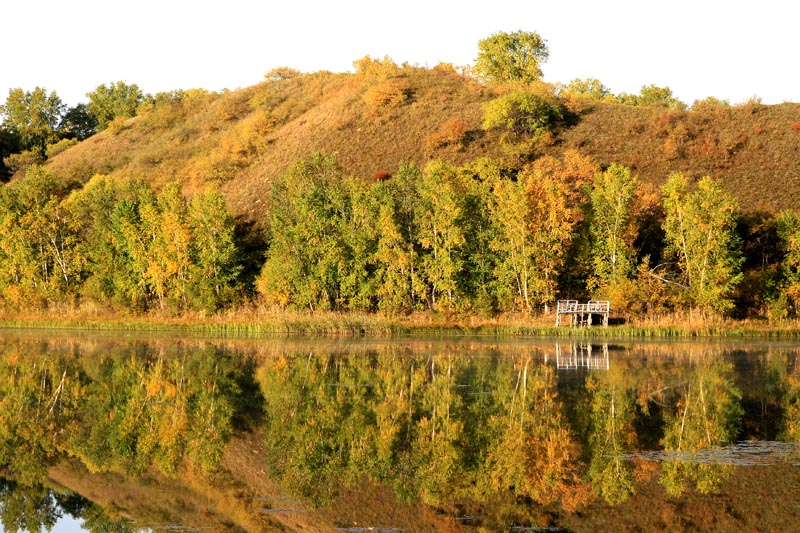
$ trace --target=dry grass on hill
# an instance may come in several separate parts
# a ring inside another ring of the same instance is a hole
[[[270,80],[251,87],[218,94],[189,90],[181,101],[160,104],[61,153],[49,162],[51,169],[64,178],[85,182],[93,173],[142,178],[159,185],[171,180],[181,180],[188,194],[212,182],[222,189],[234,214],[259,223],[267,212],[270,182],[292,162],[316,151],[335,155],[347,174],[370,180],[376,173],[393,174],[403,161],[423,165],[430,159],[443,159],[459,164],[483,156],[503,158],[512,165],[522,165],[530,156],[512,159],[498,134],[481,130],[483,104],[497,93],[446,65],[425,69],[372,60],[356,74],[315,73]],[[800,104],[766,106],[753,102],[731,107],[706,105],[687,111],[591,102],[567,102],[573,116],[535,148],[537,154],[557,155],[574,148],[606,165],[616,162],[632,168],[642,181],[660,184],[675,170],[697,178],[707,174],[720,178],[737,197],[743,211],[773,211],[800,207]]]

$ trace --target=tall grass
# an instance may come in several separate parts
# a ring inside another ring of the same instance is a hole
[[[166,332],[219,337],[249,338],[283,336],[359,336],[382,337],[419,335],[463,336],[468,335],[576,338],[580,339],[609,338],[800,338],[800,321],[784,321],[777,323],[750,320],[742,321],[690,316],[686,313],[632,321],[619,325],[583,327],[553,326],[554,317],[548,315],[530,316],[511,314],[490,318],[467,315],[451,315],[432,313],[393,316],[379,313],[329,312],[308,313],[257,308],[243,308],[209,316],[194,314],[175,316],[152,315],[140,316],[97,312],[87,313],[85,309],[59,310],[49,313],[29,314],[22,316],[0,315],[0,328],[70,330],[149,332]]]

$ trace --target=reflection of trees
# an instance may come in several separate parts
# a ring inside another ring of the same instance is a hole
[[[13,345],[4,348],[0,354],[0,372],[5,378],[0,381],[0,466],[4,466],[22,482],[30,484],[44,478],[47,469],[60,454],[62,445],[61,434],[80,409],[83,376],[77,361],[63,354],[51,354],[42,358],[42,352],[34,350],[32,345]]]
[[[498,373],[496,414],[489,420],[497,435],[487,450],[487,473],[491,486],[496,493],[510,489],[516,494],[529,497],[540,503],[549,503],[560,499],[566,508],[572,508],[583,499],[582,487],[579,481],[579,466],[576,460],[579,451],[572,437],[568,422],[562,413],[562,407],[557,395],[555,373],[551,366],[533,364],[527,356],[512,359],[513,367]],[[503,386],[502,378],[512,378]]]
[[[70,350],[24,343],[10,343],[0,354],[0,372],[9,378],[0,382],[0,467],[5,467],[16,480],[28,485],[43,480],[49,466],[64,456],[78,457],[93,471],[119,471],[138,474],[154,464],[165,474],[174,474],[182,460],[207,472],[219,463],[231,429],[233,406],[241,377],[232,357],[216,349],[195,352],[190,356],[185,353],[171,354],[143,346],[77,357]]]
[[[391,483],[400,494],[434,503],[456,494],[489,496],[511,492],[544,503],[560,499],[569,507],[583,498],[576,457],[578,452],[556,394],[554,369],[531,362],[530,356],[473,358],[446,351],[435,355],[424,356],[405,353],[359,356],[300,355],[267,360],[262,374],[262,390],[267,402],[269,463],[272,470],[289,490],[317,499],[327,497],[340,484],[364,478]]]
[[[624,371],[618,364],[611,371],[595,373],[587,382],[587,388],[592,395],[591,404],[591,432],[589,438],[591,457],[589,468],[589,476],[596,494],[603,497],[609,504],[618,504],[626,500],[635,492],[631,462],[621,457],[629,452],[636,440],[634,421],[636,415],[634,394],[624,381]]]
[[[732,466],[692,460],[692,453],[725,445],[735,440],[740,427],[742,411],[740,403],[741,393],[731,379],[732,365],[719,360],[701,361],[689,369],[690,374],[686,383],[677,395],[674,413],[667,417],[663,441],[665,452],[678,452],[673,455],[674,459],[663,462],[661,482],[670,495],[681,495],[686,489],[687,482],[692,484],[703,494],[716,491],[732,471]]]
[[[62,516],[68,515],[82,520],[82,529],[90,532],[103,533],[132,533],[134,530],[127,519],[118,520],[112,519],[103,513],[101,508],[77,494],[67,494],[56,492],[38,484],[32,485],[23,485],[0,478],[0,522],[5,533],[50,531]]]
[[[785,427],[782,436],[783,440],[796,442],[800,442],[800,365],[796,358],[793,365],[787,369],[786,388],[784,395],[785,417]]]
[[[0,479],[0,520],[2,521],[3,531],[7,533],[50,531],[62,515],[59,511],[58,506],[50,491],[41,486],[19,486],[15,483]]]
[[[81,458],[89,468],[96,471],[119,470],[130,473],[141,473],[154,463],[166,475],[174,475],[180,463],[185,457],[194,465],[206,471],[213,469],[220,460],[225,443],[231,432],[231,398],[236,392],[236,385],[224,367],[230,365],[230,361],[215,349],[208,349],[191,354],[168,355],[158,351],[145,353],[140,356],[129,354],[103,358],[98,366],[98,376],[86,388],[86,408],[72,433],[71,450]]]

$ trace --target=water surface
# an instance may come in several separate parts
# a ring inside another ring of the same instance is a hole
[[[800,370],[797,344],[756,342],[596,342],[510,338],[467,338],[238,340],[26,334],[5,332],[0,339],[0,517],[4,531],[45,531],[67,518],[87,531],[249,531],[294,530],[351,531],[720,530],[790,530],[800,523]]]

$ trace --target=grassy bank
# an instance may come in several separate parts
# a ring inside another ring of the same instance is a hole
[[[619,320],[608,327],[553,327],[554,318],[549,315],[528,316],[519,314],[509,314],[487,318],[477,316],[429,313],[395,316],[372,313],[298,312],[269,310],[257,308],[231,311],[211,316],[185,314],[178,316],[158,315],[133,315],[82,309],[61,309],[48,312],[0,315],[0,327],[23,329],[67,329],[71,330],[187,333],[229,337],[283,336],[290,335],[371,336],[438,335],[493,335],[580,338],[679,338],[702,337],[737,338],[800,338],[800,320],[776,322],[701,317],[688,314],[678,314],[638,319]]]

